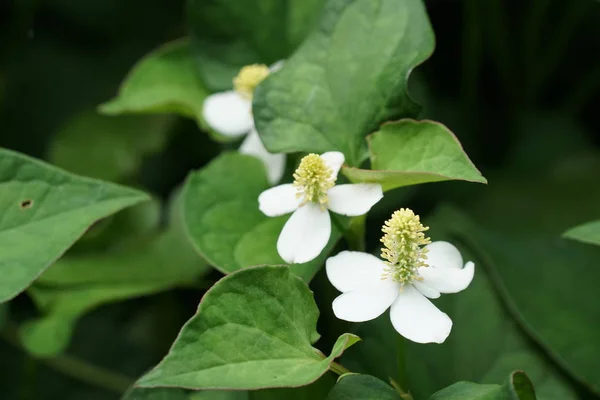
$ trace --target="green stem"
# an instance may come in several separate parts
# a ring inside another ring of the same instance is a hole
[[[120,394],[124,393],[134,383],[133,379],[120,374],[94,365],[75,357],[66,355],[60,355],[53,358],[37,360],[53,369],[65,375],[94,386],[100,387]],[[2,333],[2,338],[12,345],[26,352],[21,346],[18,339],[16,323],[7,323],[7,325]]]
[[[412,400],[412,395],[403,388],[408,388],[408,380],[406,370],[405,339],[400,335],[398,335],[396,353],[397,351],[397,358],[398,380],[396,381],[392,380],[392,384],[398,392],[403,399],[408,399]]]
[[[333,372],[341,376],[341,375],[349,373],[351,373],[351,371],[344,367],[340,364],[336,362],[332,362],[329,369]]]
[[[392,379],[390,380],[391,384],[398,393],[402,399],[407,400],[414,400],[413,396],[409,393],[405,392],[395,380]]]
[[[348,243],[350,250],[359,251],[364,252],[366,248],[365,241],[365,233],[366,215],[361,215],[350,219],[350,224],[345,234],[346,239]]]

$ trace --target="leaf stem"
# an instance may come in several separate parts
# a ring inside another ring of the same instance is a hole
[[[340,364],[334,361],[335,362],[332,362],[329,369],[333,372],[341,376],[341,375],[349,373],[351,373],[352,372]]]

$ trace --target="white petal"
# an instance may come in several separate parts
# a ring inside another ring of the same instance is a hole
[[[210,127],[216,131],[226,136],[237,137],[247,133],[251,130],[254,124],[251,112],[251,102],[244,98],[234,91],[225,91],[227,92],[216,93],[209,96],[204,100],[203,107],[203,117]]]
[[[376,318],[386,311],[399,295],[400,286],[394,281],[388,279],[381,281],[374,285],[357,289],[343,294],[339,296],[334,300],[332,305],[335,316],[340,319],[353,322],[361,322],[371,320]]]
[[[385,264],[382,260],[370,254],[362,252],[346,251],[342,251],[335,256],[328,258],[326,262],[326,269],[327,275],[330,281],[335,288],[342,292],[347,292],[358,288],[362,286],[367,286],[375,284],[382,280]]]
[[[382,188],[380,184],[359,183],[361,184],[349,184],[337,185],[331,188],[328,192],[328,208],[335,213],[351,216],[357,216],[365,214],[370,210],[372,206],[378,202],[383,196]]]
[[[411,285],[405,285],[391,307],[390,318],[395,329],[403,336],[408,339],[417,343],[443,343],[451,331],[452,323],[451,319],[439,309]]]
[[[345,160],[343,153],[335,151],[331,151],[333,152],[328,152],[321,154],[321,158],[323,159],[325,163],[332,171],[332,177],[336,178]]]
[[[269,70],[271,74],[272,73],[279,71],[284,66],[285,60],[281,59],[283,60],[279,60],[269,66]]]
[[[271,217],[278,216],[294,212],[299,206],[302,200],[297,198],[295,189],[292,184],[284,184],[282,185],[276,186],[266,190],[261,193],[258,198],[259,204],[259,209],[266,215]]]
[[[302,263],[310,261],[317,257],[328,243],[331,232],[331,226],[329,212],[312,203],[307,203],[296,210],[285,224],[279,237],[277,244],[277,248],[280,256],[288,263]]]
[[[274,154],[267,151],[262,142],[256,130],[252,129],[242,143],[239,149],[240,153],[251,155],[261,160],[264,164],[267,171],[268,180],[270,184],[275,184],[279,182],[284,173],[286,157],[284,153]]]
[[[428,251],[427,256],[427,261],[428,267],[422,267],[418,269],[419,274],[423,279],[422,283],[442,293],[454,293],[462,291],[469,285],[473,278],[474,274],[474,263],[469,262],[462,268],[462,257],[456,247],[447,242],[440,241],[434,242],[427,246]]]
[[[429,298],[434,298],[432,299],[438,298],[441,296],[440,292],[419,281],[414,280],[412,283],[415,288],[425,296]]]
[[[427,263],[437,268],[453,268],[460,269],[463,265],[463,259],[458,249],[450,243],[445,241],[436,241],[426,246],[428,250],[427,258]]]

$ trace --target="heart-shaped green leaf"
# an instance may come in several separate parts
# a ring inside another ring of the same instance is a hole
[[[371,164],[372,170],[345,167],[342,171],[352,182],[371,182],[380,183],[385,191],[399,187],[424,183],[451,180],[463,180],[472,182],[487,183],[485,179],[469,159],[458,140],[450,130],[440,123],[432,121],[417,121],[409,119],[404,119],[399,121],[385,124],[376,132],[368,137]]]
[[[333,150],[344,152],[348,165],[357,166],[366,156],[365,135],[374,131],[383,122],[404,117],[415,116],[419,108],[407,95],[407,81],[410,71],[429,57],[434,47],[434,37],[422,0],[329,0],[326,5],[320,23],[297,51],[286,63],[285,67],[265,80],[255,91],[253,110],[257,127],[266,147],[273,152],[322,152]]]
[[[347,374],[340,377],[337,383],[327,396],[327,400],[389,400],[401,400],[400,396],[391,386],[380,380],[370,375],[352,374]]]
[[[328,358],[311,346],[319,337],[316,328],[318,310],[309,287],[287,267],[275,266],[262,266],[244,269],[223,278],[205,294],[195,315],[184,326],[169,353],[157,367],[139,380],[137,385],[143,387],[178,387],[194,389],[255,389],[271,387],[290,387],[306,385],[316,380],[327,371],[334,358],[339,357],[345,349],[359,340],[355,335],[343,334],[335,344]]]
[[[582,242],[591,244],[600,245],[600,220],[596,220],[572,228],[567,231],[563,234],[564,237]]]
[[[124,208],[149,199],[147,195],[139,191],[101,181],[77,176],[26,156],[0,148],[0,276],[0,302],[11,299],[23,290],[74,243],[85,231],[93,223]]]
[[[503,385],[489,384],[478,384],[470,382],[459,382],[437,392],[429,398],[432,400],[537,400],[533,386],[526,374],[520,371],[516,371],[511,374],[508,379]]]
[[[165,44],[147,55],[136,64],[122,83],[117,97],[99,106],[99,111],[107,115],[116,115],[134,113],[173,113],[195,119],[200,125],[204,126],[202,114],[203,101],[209,93],[196,75],[194,62],[191,53],[188,39],[181,39],[177,41]]]
[[[191,241],[202,255],[218,269],[225,273],[230,273],[245,267],[262,264],[286,264],[277,253],[276,243],[278,237],[289,216],[271,218],[264,215],[258,208],[258,197],[261,192],[269,188],[263,164],[255,158],[237,153],[224,153],[204,168],[191,174],[187,180],[184,195],[184,218]],[[291,265],[292,271],[307,281],[311,279],[323,263],[328,253],[332,249],[339,237],[337,230],[332,227],[332,235],[328,245],[319,257],[307,263]]]
[[[268,64],[287,58],[303,40],[321,11],[324,0],[223,0],[216,2],[210,2],[203,0],[188,0],[187,7],[188,24],[191,28],[192,46],[194,54],[197,59],[197,67],[203,79],[212,90],[219,91],[231,89],[232,79],[244,65],[260,62]]]

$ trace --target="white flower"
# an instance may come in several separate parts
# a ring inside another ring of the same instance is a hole
[[[418,216],[408,209],[402,209],[396,212],[383,228],[385,234],[382,240],[385,247],[382,251],[384,261],[368,253],[344,251],[326,261],[326,272],[331,284],[343,293],[333,301],[333,313],[340,319],[355,322],[361,322],[375,319],[391,307],[390,316],[394,328],[404,337],[418,343],[443,343],[449,334],[452,326],[452,320],[427,298],[438,298],[441,293],[454,293],[464,290],[470,283],[474,275],[474,263],[469,262],[464,265],[460,252],[452,244],[443,241],[431,242],[422,234],[427,228],[421,224]]]
[[[214,130],[225,136],[234,138],[247,135],[239,149],[241,153],[255,156],[264,163],[270,184],[276,184],[281,178],[285,168],[285,154],[273,154],[268,152],[261,141],[255,128],[251,110],[252,106],[252,97],[254,90],[259,83],[271,73],[281,68],[282,61],[276,63],[270,68],[264,65],[250,65],[242,68],[234,80],[234,90],[213,94],[207,97],[203,104],[203,118]]]
[[[278,254],[288,263],[302,263],[310,261],[317,257],[328,243],[331,232],[331,225],[329,211],[349,216],[356,216],[365,214],[383,197],[381,184],[351,184],[335,185],[338,173],[344,161],[344,155],[339,152],[327,152],[321,155],[311,154],[305,156],[294,174],[295,183],[276,186],[259,194],[259,209],[268,216],[278,216],[293,212],[283,228],[277,243]]]

